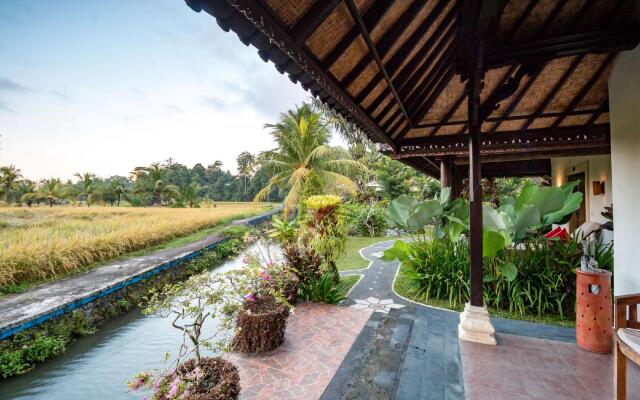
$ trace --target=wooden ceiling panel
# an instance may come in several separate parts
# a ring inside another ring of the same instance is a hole
[[[380,71],[376,63],[372,60],[364,70],[358,77],[346,90],[354,97],[362,91],[374,78]]]
[[[416,30],[424,20],[428,17],[429,13],[431,13],[437,2],[437,0],[427,0],[424,5],[417,14],[416,13],[411,22],[402,32],[402,33],[395,42],[389,49],[383,58],[383,62],[388,62],[389,60],[408,39]],[[424,33],[425,39],[427,35]],[[407,53],[407,58],[409,55]]]
[[[411,5],[414,1],[405,0],[400,1],[395,1],[393,6],[386,12],[380,22],[376,26],[370,33],[372,39],[374,43],[377,43],[380,39],[392,26],[402,15]]]
[[[276,15],[290,28],[292,27],[306,14],[316,1],[327,1],[325,0],[264,0],[267,4]]]
[[[349,74],[368,53],[367,45],[362,37],[358,36],[345,52],[343,57],[340,57],[329,70],[334,77],[339,81]]]
[[[320,25],[316,30],[309,38],[306,43],[307,46],[310,50],[318,59],[323,60],[334,49],[337,44],[349,31],[354,26],[354,22],[350,15],[348,9],[342,2]]]

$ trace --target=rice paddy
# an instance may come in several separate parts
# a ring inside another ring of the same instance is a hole
[[[111,259],[205,229],[233,219],[259,214],[272,206],[265,204],[242,203],[217,203],[216,207],[190,208],[68,207],[0,208],[0,286],[22,284],[55,278],[78,270],[93,264]]]

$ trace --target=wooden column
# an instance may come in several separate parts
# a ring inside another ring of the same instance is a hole
[[[482,88],[484,75],[482,59],[483,53],[482,41],[474,53],[475,64],[469,78],[468,85],[468,119],[469,141],[469,193],[470,215],[470,235],[471,287],[470,302],[472,306],[483,307],[483,229],[482,202],[481,175],[480,144],[481,125],[480,108],[481,104],[480,95]]]
[[[452,187],[454,182],[454,165],[452,157],[444,157],[440,162],[440,178],[441,188]]]

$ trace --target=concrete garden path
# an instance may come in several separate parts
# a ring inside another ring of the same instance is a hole
[[[219,234],[212,234],[194,242],[179,247],[157,251],[146,255],[118,260],[69,278],[59,280],[33,288],[25,292],[0,298],[0,339],[6,338],[16,333],[29,328],[100,299],[126,287],[197,256],[202,251],[212,247],[225,238]],[[234,221],[230,225],[250,225],[260,223],[280,211],[276,209],[255,217]]]

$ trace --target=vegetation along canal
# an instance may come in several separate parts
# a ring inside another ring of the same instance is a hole
[[[40,365],[35,369],[23,375],[10,378],[0,383],[0,399],[59,400],[66,400],[87,398],[100,399],[139,399],[145,396],[140,392],[128,392],[126,381],[132,379],[137,372],[163,366],[163,354],[167,351],[175,353],[182,341],[180,332],[171,327],[169,320],[153,315],[143,315],[137,308],[106,323],[95,334],[81,338],[68,346],[64,354]],[[242,267],[243,253],[217,266],[211,273],[218,273]],[[244,253],[257,251],[263,244],[255,244],[247,249]],[[215,321],[210,320],[204,329],[214,331]]]

